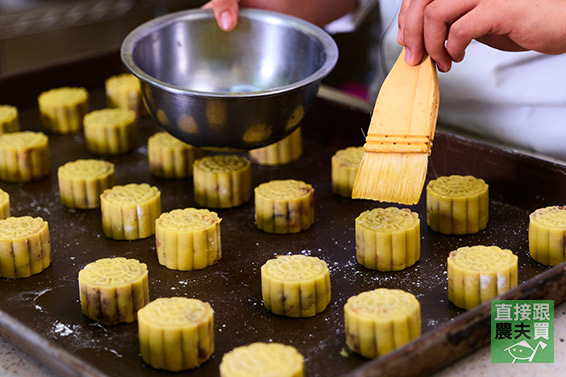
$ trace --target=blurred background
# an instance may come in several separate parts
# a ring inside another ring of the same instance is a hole
[[[200,7],[206,0],[0,0],[0,76],[11,75],[62,62],[66,62],[112,51],[118,51],[125,36],[138,25],[157,16],[172,12]],[[365,100],[368,96],[367,88],[377,73],[382,71],[378,50],[381,34],[379,23],[379,11],[376,7],[355,32],[332,35],[339,46],[340,54],[337,66],[323,83]]]

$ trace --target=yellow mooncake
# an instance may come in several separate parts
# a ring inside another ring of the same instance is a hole
[[[450,253],[447,261],[448,283],[448,298],[454,305],[468,310],[505,292],[517,286],[518,282],[518,258],[509,250],[500,248],[496,246],[479,246],[462,247]]]
[[[388,353],[419,337],[421,333],[421,319],[420,304],[413,294],[397,289],[378,288],[374,290],[364,292],[356,296],[350,297],[344,307],[346,342],[349,348],[355,352],[367,358],[374,358]]]
[[[210,304],[193,298],[179,297],[171,297],[167,298],[159,298],[151,302],[138,312],[138,326],[140,350],[143,360],[153,368],[176,372],[196,368],[209,359],[214,351],[214,313]]]
[[[89,110],[89,94],[85,88],[77,87],[60,87],[41,93],[38,98],[38,102],[42,125],[49,132],[60,134],[68,134],[80,131],[83,127],[83,119],[85,115]]]
[[[61,200],[62,204],[69,208],[86,209],[98,208],[100,205],[100,194],[106,189],[113,186],[115,182],[114,165],[110,162],[101,160],[89,159],[79,159],[79,160],[68,162],[58,168],[58,180]]]
[[[255,218],[257,227],[265,232],[281,234],[296,233],[309,229],[314,222],[315,218],[314,211],[314,188],[309,184],[302,181],[289,179],[290,180],[275,180],[261,184],[254,189],[255,197]]]
[[[48,138],[44,133],[27,131],[2,134],[0,136],[0,180],[8,182],[27,182],[41,178],[49,174],[49,159]]]
[[[29,216],[21,217],[9,217],[0,221],[0,277],[9,278],[24,278],[41,272],[47,268],[51,262],[51,250],[48,223],[39,217],[34,218]]]
[[[88,264],[79,272],[78,276],[81,308],[84,315],[89,318],[106,325],[115,325],[121,323],[130,323],[136,320],[138,311],[149,303],[149,295],[148,272],[146,264],[142,263],[135,259],[129,259],[121,257],[114,258],[104,258]]]
[[[0,105],[0,134],[6,133],[15,132],[19,131],[19,122],[18,111],[16,107],[8,105]]]
[[[530,214],[529,233],[529,248],[531,257],[536,261],[542,264],[550,266],[555,266],[566,261],[566,206],[551,206],[539,209]]]
[[[170,269],[186,271],[200,269],[215,264],[222,257],[220,225],[221,220],[216,213],[205,209],[185,208],[187,209],[177,209],[163,214],[156,220],[156,240],[158,260],[160,264]]]
[[[261,267],[262,297],[266,308],[275,314],[294,318],[305,317],[311,317],[325,310],[331,300],[331,291],[329,270],[325,261],[315,257],[298,254],[299,255],[283,255],[268,261]]]
[[[157,187],[146,184],[136,184],[132,183],[123,186],[117,185],[105,190],[100,196],[101,202],[102,222],[104,234],[109,238],[120,240],[127,240],[142,239],[151,236],[155,233],[155,223],[161,212],[161,193]]]
[[[223,356],[220,365],[220,377],[265,377],[269,376],[278,377],[304,377],[304,358],[294,347],[278,343],[265,343],[257,342],[244,346],[237,347]]]

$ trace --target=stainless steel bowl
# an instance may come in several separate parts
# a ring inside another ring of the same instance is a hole
[[[333,39],[321,29],[301,19],[269,11],[246,9],[241,10],[237,28],[229,33],[220,30],[210,10],[195,9],[162,16],[139,26],[126,37],[121,48],[121,57],[127,68],[141,80],[143,98],[152,117],[171,134],[188,143],[197,146],[222,147],[249,149],[260,147],[278,141],[296,129],[315,98],[321,81],[335,66],[339,53]]]

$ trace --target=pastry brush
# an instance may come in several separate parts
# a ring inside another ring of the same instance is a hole
[[[364,154],[354,182],[352,197],[405,204],[416,204],[420,198],[426,177],[426,172],[437,120],[439,100],[438,79],[434,62],[428,55],[415,67],[404,62],[405,49],[403,49],[395,64],[383,83],[376,101],[364,147]]]

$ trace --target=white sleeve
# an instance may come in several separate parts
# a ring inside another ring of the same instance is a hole
[[[358,6],[355,10],[332,22],[328,24],[324,27],[326,31],[332,34],[339,33],[353,32],[363,21],[370,10],[377,4],[379,0],[358,0]]]

